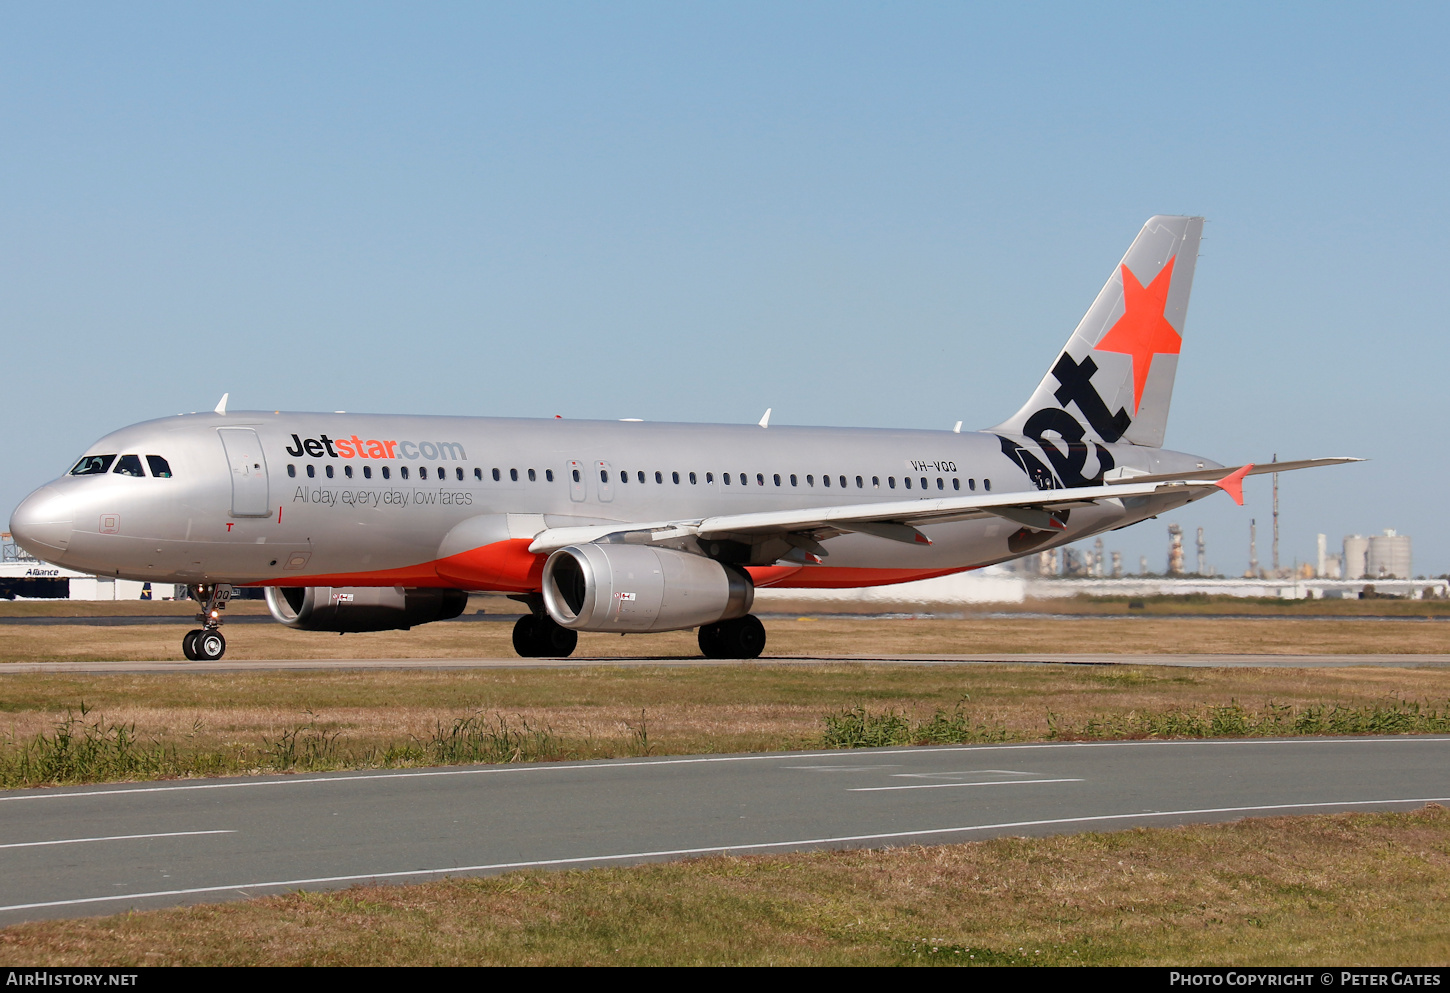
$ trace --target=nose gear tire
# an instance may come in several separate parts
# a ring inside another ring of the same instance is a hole
[[[221,659],[225,652],[226,644],[225,639],[218,631],[210,630],[204,630],[197,633],[197,637],[193,641],[193,651],[198,661],[216,661]]]

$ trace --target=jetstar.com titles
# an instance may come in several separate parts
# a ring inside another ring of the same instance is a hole
[[[291,435],[293,443],[285,448],[287,454],[294,457],[395,460],[399,459],[461,461],[468,459],[464,447],[458,442],[361,439],[356,433],[348,438],[333,438],[323,433],[315,438],[302,439],[297,433]]]

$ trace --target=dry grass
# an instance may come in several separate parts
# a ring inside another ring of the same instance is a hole
[[[1365,707],[1402,699],[1442,707],[1450,697],[1450,669],[1207,669],[1009,665],[915,667],[839,663],[706,667],[354,671],[144,675],[11,674],[0,681],[0,733],[18,742],[48,730],[84,701],[97,719],[134,724],[139,738],[172,744],[185,753],[253,749],[302,723],[341,733],[339,743],[354,752],[420,737],[460,716],[481,713],[546,727],[580,756],[634,755],[637,744],[633,731],[644,714],[655,754],[750,751],[817,746],[826,713],[860,705],[872,711],[896,710],[920,719],[962,704],[972,723],[991,727],[1010,740],[1041,739],[1050,736],[1049,713],[1060,727],[1172,711],[1193,711],[1239,703],[1251,709],[1277,705]]]
[[[1176,653],[1281,654],[1450,653],[1450,624],[1420,620],[1206,619],[1143,617],[900,619],[833,619],[825,616],[767,621],[768,655],[781,658],[929,654],[1050,654],[1092,652],[1124,654]],[[297,631],[275,624],[232,625],[223,629],[228,639],[228,660],[388,658],[512,658],[511,624],[500,622],[429,624],[412,630],[344,635]],[[182,624],[125,626],[61,625],[49,626],[0,626],[0,662],[38,662],[50,660],[181,660]],[[626,637],[597,633],[581,635],[575,658],[698,658],[700,654],[692,631]]]
[[[1074,964],[1177,965],[1440,965],[1450,958],[1450,812],[1433,805],[1415,813],[1266,819],[1219,825],[993,841],[939,847],[700,859],[678,863],[564,872],[528,872],[401,887],[361,887],[92,919],[34,923],[0,930],[5,959],[45,965],[701,965]]]

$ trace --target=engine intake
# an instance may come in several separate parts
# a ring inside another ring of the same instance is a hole
[[[415,625],[458,617],[466,607],[468,596],[464,591],[451,589],[384,587],[335,588],[331,587],[267,587],[266,592],[267,605],[274,618],[287,626],[302,630],[352,633],[391,630],[405,630]]]
[[[675,550],[625,544],[586,544],[560,548],[549,557],[543,571],[543,595],[548,614],[563,627],[589,631],[647,632],[686,629],[748,614],[753,604],[754,585],[744,571],[701,556]]]

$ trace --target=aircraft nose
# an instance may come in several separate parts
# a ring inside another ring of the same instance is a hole
[[[16,542],[27,551],[41,559],[51,559],[67,550],[73,531],[73,514],[70,500],[55,487],[45,486],[28,496],[11,515],[10,529]]]

